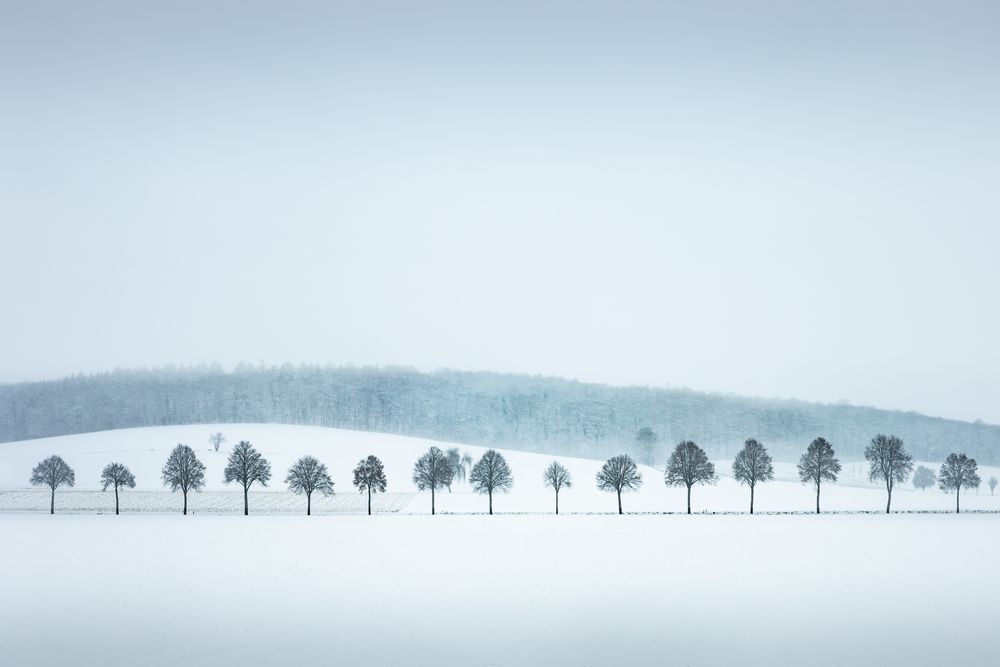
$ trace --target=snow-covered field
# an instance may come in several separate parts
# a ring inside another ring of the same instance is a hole
[[[486,500],[461,483],[437,496],[441,516],[429,517],[429,494],[417,492],[409,478],[414,460],[432,444],[429,440],[309,427],[250,424],[133,429],[0,444],[0,665],[389,665],[925,665],[992,664],[996,653],[994,604],[1000,592],[993,562],[1000,547],[1000,514],[644,515],[616,516],[614,497],[593,487],[599,461],[558,457],[572,472],[576,484],[560,496],[562,516],[551,516],[552,492],[541,485],[542,470],[554,457],[506,451],[516,481],[512,492],[495,499],[496,510],[518,514],[485,517]],[[239,516],[241,492],[221,483],[226,451],[239,439],[249,439],[271,460],[275,476],[270,488],[251,491],[251,517]],[[178,441],[194,446],[207,467],[208,489],[189,498],[193,516],[179,516],[180,496],[161,489],[159,471],[169,451]],[[315,516],[303,517],[304,500],[283,490],[284,472],[295,459],[309,453],[328,463],[338,495],[314,501]],[[846,462],[841,483],[824,486],[824,510],[877,512],[884,507],[884,490],[864,480],[864,465]],[[811,511],[814,491],[796,481],[794,464],[778,464],[778,480],[759,487],[756,506],[761,512]],[[624,498],[626,512],[683,512],[685,492],[663,486],[662,471],[644,467],[645,486]],[[55,453],[76,469],[77,487],[57,492],[57,516],[47,516],[48,492],[27,486],[32,466]],[[376,499],[376,516],[363,516],[364,500],[350,485],[352,468],[367,454],[377,454],[385,462],[390,492]],[[695,511],[745,511],[748,491],[729,478],[729,462],[718,462],[719,485],[695,489]],[[98,490],[99,471],[111,460],[129,465],[139,485],[122,493],[123,516],[112,516],[112,495]],[[907,485],[894,495],[898,510],[951,510],[954,498],[937,491],[916,492]],[[963,507],[982,510],[1000,509],[985,489],[967,495]],[[225,432],[230,442],[216,454],[206,440],[215,429]],[[458,445],[478,459],[484,448]]]
[[[222,484],[227,450],[240,439],[250,440],[271,462],[274,475],[269,488],[251,488],[251,513],[304,513],[305,500],[286,491],[284,483],[287,468],[299,457],[310,453],[326,463],[336,484],[336,496],[313,498],[314,513],[364,512],[366,503],[351,485],[353,466],[370,453],[385,461],[389,493],[375,498],[374,509],[381,512],[429,513],[429,492],[418,493],[410,480],[414,461],[432,444],[445,448],[453,445],[417,438],[304,426],[248,424],[225,424],[128,429],[0,444],[0,512],[48,511],[48,490],[31,488],[28,483],[33,465],[51,454],[59,454],[76,470],[76,487],[57,490],[56,512],[113,512],[113,494],[99,491],[99,478],[102,467],[113,460],[127,464],[136,475],[137,489],[122,491],[122,512],[172,512],[180,510],[181,497],[162,488],[160,470],[170,451],[178,442],[192,445],[206,466],[207,490],[189,497],[189,509],[195,513],[236,513],[243,509],[239,488]],[[560,494],[561,513],[616,511],[614,495],[596,490],[593,479],[602,462],[513,451],[503,451],[516,477],[512,493],[494,498],[496,512],[551,512],[553,493],[542,485],[542,470],[555,457],[565,464],[573,474],[574,486]],[[885,490],[867,481],[864,462],[845,462],[839,483],[823,485],[822,508],[831,511],[884,511]],[[758,486],[755,509],[759,512],[811,511],[814,507],[814,490],[798,481],[794,463],[777,463],[777,480]],[[643,466],[644,485],[639,492],[626,494],[623,501],[626,512],[684,512],[685,490],[665,487],[661,470]],[[747,511],[748,490],[732,480],[729,461],[716,461],[720,483],[693,489],[693,509],[697,512]],[[954,510],[954,497],[938,490],[918,491],[906,483],[894,492],[894,510]],[[438,493],[437,510],[452,513],[486,511],[486,498],[471,493],[468,486],[456,482],[451,493]],[[1000,511],[1000,495],[991,496],[985,482],[991,475],[1000,476],[1000,468],[980,468],[983,485],[979,492],[963,492],[963,510]],[[220,452],[213,451],[207,436],[218,429],[229,439]],[[477,459],[485,448],[454,444]],[[940,462],[926,463],[937,472]]]
[[[224,516],[220,515],[0,515],[0,664],[5,665],[379,665],[987,665],[996,663],[996,602],[1000,597],[994,557],[1000,547],[1000,515],[946,515],[702,516],[530,515]]]

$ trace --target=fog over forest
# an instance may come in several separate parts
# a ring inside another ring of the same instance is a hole
[[[687,389],[607,386],[547,377],[481,372],[440,371],[423,372],[403,367],[354,367],[307,365],[258,366],[242,364],[230,372],[217,365],[147,370],[123,370],[43,382],[0,385],[0,440],[7,441],[129,427],[199,423],[278,422],[383,432],[557,454],[602,458],[625,451],[650,464],[662,465],[669,450],[680,440],[695,440],[715,459],[730,459],[751,436],[763,442],[777,459],[794,461],[815,436],[828,439],[842,458],[860,460],[865,446],[876,433],[891,433],[903,438],[908,451],[919,460],[941,461],[950,451],[963,451],[985,464],[1000,462],[1000,426],[943,419],[923,415],[842,404],[833,405],[696,392]],[[637,441],[638,430],[647,428],[656,433],[655,444],[643,447]]]

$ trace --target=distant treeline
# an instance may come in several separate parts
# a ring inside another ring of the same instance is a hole
[[[777,460],[795,461],[814,437],[825,437],[845,460],[860,459],[872,433],[891,432],[903,438],[909,451],[919,460],[941,461],[948,453],[960,448],[984,464],[1000,464],[1000,426],[934,418],[910,412],[896,412],[864,407],[752,398],[668,388],[616,387],[545,377],[479,372],[438,371],[427,373],[400,367],[283,366],[240,365],[230,373],[217,366],[117,371],[42,382],[0,385],[0,442],[128,427],[206,423],[275,422],[385,432],[548,453],[603,458],[625,450],[634,452],[641,461],[662,465],[673,446],[683,440],[696,440],[716,459],[732,459],[748,437],[764,442]]]

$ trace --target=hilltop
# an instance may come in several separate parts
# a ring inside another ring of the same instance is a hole
[[[287,364],[280,366],[240,366],[230,372],[214,366],[149,370],[125,370],[40,382],[0,385],[0,442],[122,428],[203,423],[286,423],[389,433],[560,455],[603,458],[626,449],[648,464],[661,464],[670,448],[683,438],[699,442],[714,458],[731,458],[749,436],[765,442],[777,460],[795,461],[812,438],[825,436],[845,459],[860,459],[865,445],[876,432],[893,433],[903,438],[915,458],[940,462],[950,451],[963,451],[985,464],[1000,463],[1000,427],[867,407],[715,394],[672,388],[607,386],[557,378],[496,373],[447,371],[421,372],[407,368],[345,367]],[[638,451],[635,433],[645,427],[654,430],[659,442],[648,451]]]

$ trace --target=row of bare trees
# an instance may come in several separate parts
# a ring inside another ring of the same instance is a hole
[[[414,465],[412,480],[419,490],[430,490],[432,515],[436,513],[435,493],[437,489],[445,487],[451,490],[451,484],[458,473],[464,478],[465,458],[456,459],[457,450],[453,449],[446,452],[433,445]],[[497,492],[508,492],[513,486],[513,475],[504,457],[498,451],[490,449],[468,470],[468,480],[475,492],[489,495],[489,514],[493,514],[493,495]],[[468,461],[473,460],[466,454]]]
[[[225,468],[223,481],[227,484],[236,483],[243,489],[244,514],[249,515],[249,491],[254,483],[266,487],[272,476],[270,462],[247,441],[240,441],[230,454]],[[189,491],[202,491],[205,485],[205,466],[190,446],[179,443],[171,452],[161,472],[163,484],[174,492],[181,491],[183,499],[182,514],[187,515]],[[307,515],[311,514],[311,498],[316,491],[324,496],[334,494],[334,484],[325,465],[312,456],[305,456],[296,461],[289,469],[285,481],[290,491],[307,497]],[[32,470],[31,484],[38,486],[48,486],[51,490],[50,513],[55,513],[55,490],[61,486],[75,486],[75,472],[60,456],[55,455],[43,460]],[[360,492],[368,493],[368,513],[371,514],[371,494],[385,491],[387,483],[382,462],[374,455],[360,461],[354,470],[354,484]],[[135,476],[126,465],[113,461],[102,470],[101,483],[103,492],[113,487],[115,494],[115,515],[119,514],[119,490],[136,486]]]
[[[865,449],[865,457],[869,464],[869,481],[883,483],[887,491],[886,513],[891,512],[892,493],[897,483],[905,483],[913,469],[913,458],[906,452],[902,440],[894,435],[876,434]],[[697,484],[714,484],[718,479],[713,465],[702,448],[690,441],[683,441],[676,446],[666,465],[664,479],[667,486],[684,486],[687,490],[687,512],[691,514],[691,488]],[[816,485],[816,513],[820,513],[820,495],[823,481],[836,482],[842,467],[831,444],[821,436],[812,441],[797,463],[801,482]],[[756,484],[774,479],[772,458],[762,444],[751,437],[737,454],[732,465],[733,478],[750,488],[750,514],[754,513],[754,496]],[[641,487],[642,478],[634,461],[625,454],[608,459],[597,476],[597,484],[602,490],[615,491],[618,496],[618,511],[622,514],[621,493]],[[956,495],[956,512],[960,511],[960,489],[977,487],[980,483],[977,462],[964,454],[950,453],[936,478],[943,491],[954,491]],[[991,494],[997,485],[996,477],[989,480]],[[927,477],[922,473],[918,488]],[[928,472],[933,479],[933,471],[920,467]]]
[[[905,482],[913,468],[912,458],[904,449],[902,440],[895,436],[877,434],[865,449],[870,481],[883,483],[887,491],[886,513],[891,512],[892,493],[897,483]],[[703,449],[691,441],[683,441],[675,447],[665,467],[664,481],[667,486],[687,488],[687,513],[691,514],[691,492],[695,485],[716,483],[718,479],[714,466]],[[836,482],[842,467],[831,444],[825,438],[815,438],[797,463],[800,480],[816,487],[816,513],[820,513],[820,496],[823,482]],[[750,489],[749,513],[753,515],[756,485],[774,479],[773,460],[764,445],[751,437],[737,454],[732,465],[733,478]],[[635,461],[626,454],[609,458],[595,477],[599,489],[616,493],[619,514],[623,513],[621,493],[640,489],[642,476]],[[493,513],[493,491],[509,491],[513,480],[509,467],[498,452],[490,449],[473,469],[471,480],[476,491],[489,494],[489,514]],[[435,488],[450,486],[454,468],[440,449],[433,447],[415,465],[413,480],[420,490],[431,490],[433,515],[435,511]],[[956,492],[956,513],[959,509],[960,490],[980,484],[975,460],[954,452],[948,456],[938,477],[941,489]],[[555,510],[558,515],[559,491],[572,485],[569,471],[555,460],[544,472],[544,484],[555,490]],[[991,491],[996,485],[995,477],[990,479]]]
[[[231,452],[224,474],[224,483],[237,483],[242,487],[244,496],[244,514],[249,515],[248,495],[250,487],[256,482],[265,487],[272,476],[270,464],[248,441],[240,441]],[[285,482],[291,492],[307,497],[307,515],[311,515],[311,500],[314,492],[327,496],[334,494],[334,483],[329,474],[327,466],[313,456],[303,456],[289,468]],[[189,490],[200,490],[204,485],[204,466],[197,458],[193,450],[187,445],[179,444],[173,451],[162,473],[164,484],[170,486],[173,491],[181,490],[184,496],[184,515],[187,509],[187,494]],[[367,511],[371,514],[371,494],[385,492],[387,484],[383,463],[376,456],[370,455],[358,462],[353,471],[353,484],[361,493],[367,493]]]
[[[430,490],[432,515],[436,513],[436,490],[451,487],[456,477],[468,480],[474,491],[488,496],[488,512],[493,515],[493,493],[506,493],[513,487],[513,474],[502,454],[491,448],[473,465],[471,456],[433,446],[414,464],[412,481],[420,491]],[[872,439],[864,453],[869,465],[869,479],[884,484],[887,492],[886,513],[890,512],[894,486],[909,479],[914,463],[898,436],[879,434]],[[691,494],[693,486],[717,483],[715,467],[703,449],[692,441],[681,441],[674,449],[665,466],[664,481],[667,486],[687,488],[687,513],[691,514]],[[222,481],[237,484],[243,489],[244,514],[249,515],[249,490],[256,483],[266,487],[271,478],[271,464],[247,441],[240,441],[230,453]],[[163,484],[183,494],[183,512],[186,516],[188,492],[199,491],[205,486],[205,468],[191,447],[178,443],[162,469]],[[814,439],[797,463],[800,480],[816,488],[816,513],[820,512],[821,491],[823,482],[836,482],[842,466],[831,444],[823,438]],[[773,460],[764,445],[751,437],[733,460],[732,477],[750,489],[750,511],[753,515],[756,485],[774,479]],[[290,491],[307,497],[307,515],[311,514],[312,494],[332,495],[334,484],[324,463],[306,455],[292,465],[285,480]],[[625,453],[608,459],[595,477],[598,489],[616,492],[619,514],[623,513],[621,493],[640,489],[643,480],[637,463]],[[960,490],[980,485],[977,462],[963,454],[951,453],[942,465],[937,478],[940,489],[956,493],[956,512],[960,511]],[[51,488],[50,513],[54,513],[55,489],[75,485],[75,472],[58,456],[52,456],[35,466],[30,483]],[[353,485],[367,495],[368,514],[371,514],[371,495],[386,491],[387,483],[383,463],[374,454],[361,460],[354,470]],[[101,479],[102,489],[115,488],[115,513],[119,514],[119,489],[135,488],[135,478],[126,465],[114,461],[103,469]],[[559,492],[573,485],[569,470],[556,460],[544,470],[543,483],[555,491],[555,513],[559,513]],[[920,485],[927,479],[920,468]],[[991,491],[996,485],[996,478],[990,478]]]

